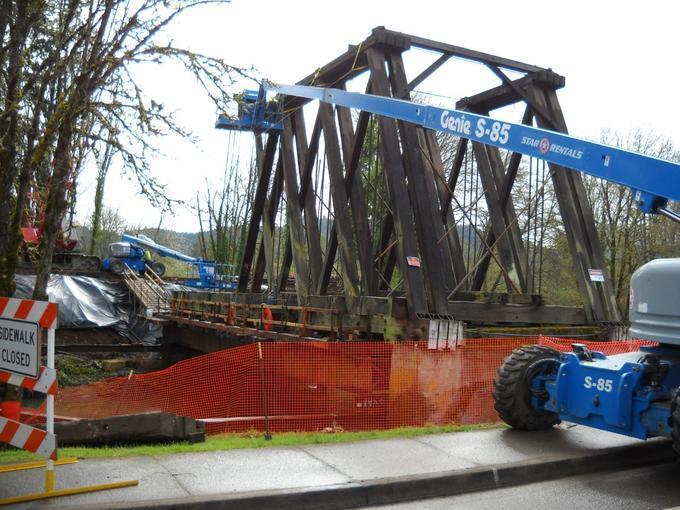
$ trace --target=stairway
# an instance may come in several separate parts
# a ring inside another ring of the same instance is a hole
[[[147,317],[169,312],[169,293],[165,290],[163,281],[151,268],[147,267],[144,274],[140,276],[126,265],[122,276],[129,290],[130,296],[144,309],[139,311]]]

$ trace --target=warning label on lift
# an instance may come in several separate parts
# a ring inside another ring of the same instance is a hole
[[[39,373],[40,357],[39,324],[9,319],[0,319],[0,369],[8,372],[33,378],[37,378]]]
[[[590,268],[592,269],[588,269],[590,280],[594,282],[604,282],[605,280],[604,273],[602,269],[594,269]]]

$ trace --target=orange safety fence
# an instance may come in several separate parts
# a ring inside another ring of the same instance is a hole
[[[472,424],[498,421],[492,398],[492,385],[497,369],[512,350],[526,344],[545,344],[562,351],[569,350],[574,340],[544,337],[468,339],[454,350],[430,350],[427,341],[393,342],[262,342],[229,349],[185,360],[161,371],[103,380],[89,385],[59,389],[56,401],[57,416],[75,418],[98,418],[155,411],[163,411],[205,420],[208,433],[267,429],[271,431],[364,430],[443,424]],[[620,342],[584,342],[590,349],[612,354],[632,351],[652,342],[631,340]]]

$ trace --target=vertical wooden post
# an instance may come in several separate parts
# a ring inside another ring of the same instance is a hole
[[[412,315],[429,313],[428,301],[426,295],[423,274],[420,265],[409,264],[410,257],[419,257],[417,240],[413,222],[410,202],[396,124],[394,120],[380,117],[378,120],[382,143],[380,148],[384,165],[384,172],[391,205],[397,244],[397,262],[403,281],[409,307],[409,311]],[[384,54],[372,47],[367,52],[373,90],[377,95],[390,96],[390,90],[385,63]]]
[[[333,111],[333,107],[327,103],[320,103],[319,108],[324,135],[326,154],[328,165],[330,187],[334,208],[334,221],[340,252],[340,263],[342,270],[343,286],[349,309],[359,294],[359,278],[357,248],[351,220],[346,204],[348,200],[343,173],[343,167]]]
[[[283,162],[284,186],[286,194],[287,216],[293,264],[295,268],[296,291],[298,295],[298,302],[303,303],[310,292],[309,278],[309,256],[307,242],[301,216],[301,203],[298,186],[297,171],[293,150],[293,137],[291,120],[286,118],[280,146]]]
[[[264,156],[262,160],[262,165],[259,170],[259,174],[252,212],[240,267],[239,273],[238,292],[246,292],[252,263],[260,227],[260,223],[268,189],[274,157],[279,135],[274,131],[269,133]]]

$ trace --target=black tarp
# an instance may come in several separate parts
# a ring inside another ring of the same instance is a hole
[[[158,326],[137,317],[129,306],[127,288],[123,282],[84,276],[52,275],[49,281],[47,291],[50,300],[59,303],[58,327],[71,329],[112,328],[128,339],[148,343],[156,343],[162,332]],[[14,297],[27,299],[31,297],[36,277],[32,275],[16,275],[17,288]]]

